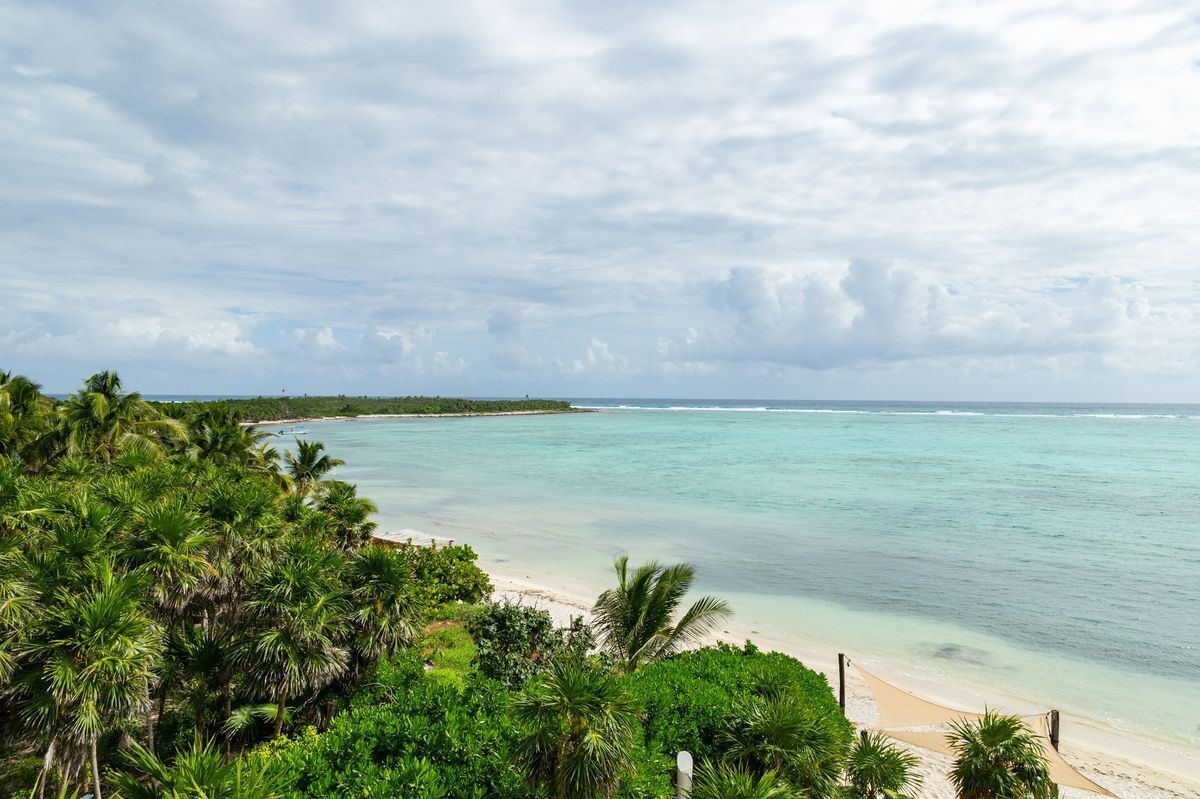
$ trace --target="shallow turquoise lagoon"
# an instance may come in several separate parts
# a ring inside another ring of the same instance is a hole
[[[542,573],[556,572],[603,586],[612,556],[628,551],[635,559],[686,559],[699,567],[701,588],[734,599],[742,622],[877,654],[882,659],[1002,688],[1121,726],[1200,745],[1200,408],[1181,406],[1038,406],[775,403],[607,402],[603,412],[554,416],[313,422],[309,434],[349,463],[337,472],[379,503],[383,528],[410,527],[473,544],[484,560]]]

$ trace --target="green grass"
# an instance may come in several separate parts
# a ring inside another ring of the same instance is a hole
[[[432,622],[425,630],[422,640],[422,646],[426,659],[433,664],[428,673],[430,678],[463,689],[467,677],[473,670],[473,662],[477,649],[474,642],[461,621],[441,620]]]

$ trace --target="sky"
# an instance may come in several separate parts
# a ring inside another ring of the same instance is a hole
[[[1200,402],[1200,9],[1192,2],[925,2],[352,2],[0,2],[0,364],[63,392],[104,368],[147,393],[426,393],[497,396],[1016,400]]]

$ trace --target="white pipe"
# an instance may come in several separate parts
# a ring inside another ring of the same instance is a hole
[[[677,772],[676,777],[677,799],[689,799],[691,793],[693,773],[693,759],[690,753],[686,751],[680,751],[677,756],[676,760]]]

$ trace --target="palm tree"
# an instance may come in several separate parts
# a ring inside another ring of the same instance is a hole
[[[335,545],[343,552],[353,553],[368,543],[377,524],[370,517],[379,510],[370,499],[358,496],[356,487],[352,484],[339,481],[331,481],[326,484],[315,507],[328,518]]]
[[[923,781],[916,769],[920,761],[917,756],[891,743],[881,732],[869,732],[859,739],[847,760],[845,767],[846,776],[850,786],[849,792],[853,799],[907,799],[914,796],[920,790]]]
[[[296,492],[302,495],[308,494],[333,468],[345,464],[342,460],[334,458],[324,453],[324,445],[320,442],[309,442],[296,438],[296,453],[286,452],[284,457],[289,476]]]
[[[41,392],[41,387],[23,376],[0,370],[0,457],[10,457],[24,462],[27,468],[37,467],[44,458],[44,452],[37,452],[39,445],[45,443],[51,428],[51,403]]]
[[[60,421],[68,453],[111,462],[119,449],[128,447],[159,452],[165,442],[184,439],[184,426],[177,420],[165,417],[136,392],[123,393],[120,377],[114,372],[100,372],[88,378],[84,388],[69,397],[60,408]]]
[[[1056,787],[1050,778],[1041,741],[1019,717],[997,714],[988,709],[980,720],[961,719],[952,724],[952,731],[947,737],[956,757],[950,776],[960,799],[1050,799]]]
[[[718,738],[724,762],[741,768],[758,777],[773,771],[783,776],[795,787],[814,797],[826,797],[835,794],[848,742],[839,732],[832,717],[815,711],[786,690],[779,690],[762,697],[755,697],[742,705]]]
[[[125,755],[128,764],[143,776],[124,773],[112,775],[111,782],[124,799],[274,799],[279,796],[282,787],[266,761],[251,761],[241,758],[228,763],[212,743],[194,744],[189,750],[177,752],[174,762],[168,766],[148,749],[135,742]]]
[[[214,571],[206,558],[207,549],[214,539],[213,534],[206,530],[202,519],[184,494],[176,494],[136,508],[134,520],[125,538],[123,553],[131,566],[149,578],[154,599],[169,626],[197,588],[202,578]]]
[[[413,577],[407,560],[395,550],[375,547],[368,547],[359,552],[349,563],[345,581],[349,587],[354,627],[355,672],[361,671],[364,666],[384,654],[392,654],[398,646],[408,643],[414,638],[421,607],[413,595]]]
[[[141,582],[130,575],[117,575],[109,559],[99,558],[91,565],[92,585],[80,593],[59,586],[24,651],[25,663],[13,682],[20,715],[27,726],[48,736],[47,769],[55,762],[57,750],[88,752],[94,797],[102,799],[97,749],[100,736],[143,711],[161,645],[158,629],[141,609]]]
[[[514,699],[514,715],[523,728],[515,745],[514,760],[525,773],[527,783],[532,787],[545,789],[553,799],[600,799],[611,795],[630,766],[630,750],[635,740],[641,712],[634,699],[624,691],[616,678],[583,661],[573,658],[554,660],[544,674],[527,684],[525,691]]]
[[[302,541],[294,545],[251,587],[246,605],[248,618],[242,638],[237,647],[237,658],[258,693],[274,701],[278,709],[275,725],[275,736],[281,734],[287,700],[304,691],[322,688],[341,675],[347,667],[348,652],[343,642],[349,633],[344,599],[334,577],[338,570],[335,556],[321,550],[311,543]]]
[[[193,451],[199,460],[211,461],[218,464],[252,464],[258,460],[263,441],[269,434],[255,430],[252,426],[242,424],[237,412],[227,406],[216,406],[196,417],[191,424],[190,437]]]
[[[768,770],[758,777],[745,771],[725,764],[704,761],[696,769],[696,781],[691,794],[694,799],[800,799],[801,795],[795,791],[772,770]]]
[[[695,568],[688,564],[665,566],[652,562],[640,566],[630,575],[627,556],[622,556],[614,562],[618,583],[616,588],[607,590],[600,595],[593,610],[594,624],[600,633],[603,644],[628,672],[635,670],[641,663],[663,658],[700,639],[733,613],[723,600],[708,596],[701,597],[673,624],[672,617],[695,579]]]

